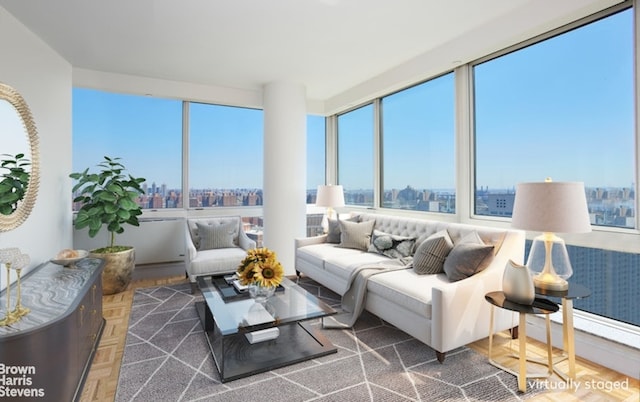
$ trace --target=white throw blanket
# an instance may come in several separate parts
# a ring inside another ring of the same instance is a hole
[[[342,307],[343,311],[323,319],[323,328],[350,328],[354,325],[364,308],[366,295],[366,290],[367,280],[374,275],[390,271],[410,268],[412,265],[412,257],[405,257],[407,258],[394,259],[373,264],[366,264],[355,269],[351,274],[349,280],[349,286],[342,298]]]

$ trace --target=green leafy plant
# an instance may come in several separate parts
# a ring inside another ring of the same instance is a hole
[[[30,165],[29,159],[24,158],[24,153],[19,153],[14,156],[7,154],[2,154],[3,159],[0,160],[0,170],[5,171],[0,176],[2,179],[0,182],[0,214],[9,215],[17,209],[19,203],[24,197],[28,188],[30,173],[24,168]]]
[[[74,227],[79,230],[88,227],[90,237],[95,237],[104,224],[111,234],[109,246],[92,251],[98,253],[116,252],[132,248],[124,246],[114,246],[115,234],[124,233],[124,224],[139,226],[138,216],[142,214],[142,210],[136,201],[138,196],[145,193],[141,186],[145,179],[134,177],[126,172],[124,165],[120,162],[121,158],[111,158],[104,155],[104,161],[97,165],[101,170],[97,173],[91,173],[88,168],[82,172],[69,174],[71,178],[79,181],[73,187],[73,193],[79,192],[73,201],[83,203],[74,220]]]

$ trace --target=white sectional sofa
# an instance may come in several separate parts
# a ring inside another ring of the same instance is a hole
[[[446,352],[489,336],[490,305],[484,298],[485,293],[501,289],[503,270],[509,259],[522,264],[524,256],[525,234],[519,231],[367,213],[353,215],[352,219],[360,222],[375,221],[373,228],[377,235],[390,234],[399,239],[415,239],[411,253],[415,253],[426,239],[445,230],[454,246],[477,234],[484,244],[494,246],[481,265],[487,267],[465,279],[451,281],[446,273],[428,274],[419,274],[414,267],[377,273],[367,278],[364,305],[365,309],[423,342],[435,350],[439,361],[443,363]],[[305,275],[343,296],[349,288],[351,274],[360,266],[391,260],[380,253],[345,247],[336,241],[336,234],[330,231],[330,235],[295,239],[295,261],[297,273]],[[517,325],[512,313],[496,308],[494,317],[496,330],[505,330]],[[445,261],[458,258],[461,253],[450,251]],[[419,258],[413,254],[414,264]]]

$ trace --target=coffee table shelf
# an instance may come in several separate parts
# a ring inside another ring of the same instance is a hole
[[[222,382],[230,381],[318,357],[337,352],[337,348],[318,330],[305,321],[334,314],[335,310],[287,278],[281,282],[286,291],[276,293],[264,304],[260,304],[251,299],[225,300],[209,277],[199,277],[197,281],[205,301],[196,303],[196,308],[202,324]],[[274,339],[253,343],[248,342],[246,333],[276,327],[280,334]],[[247,317],[254,317],[257,310],[263,318],[256,323]]]

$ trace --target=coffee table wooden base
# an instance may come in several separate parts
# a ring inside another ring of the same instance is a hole
[[[196,302],[196,308],[202,324],[222,382],[230,381],[303,361],[337,352],[337,348],[317,329],[313,328],[306,321],[278,326],[280,333],[276,339],[252,344],[247,340],[244,332],[226,336],[222,336],[217,329],[210,311],[205,302]]]

